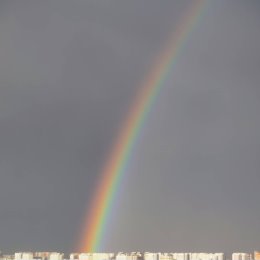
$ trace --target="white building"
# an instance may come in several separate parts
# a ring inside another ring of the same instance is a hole
[[[224,253],[202,253],[204,252],[198,253],[178,253],[174,252],[176,253],[165,254],[161,254],[163,255],[162,258],[170,258],[169,255],[172,255],[173,260],[224,260]]]
[[[40,259],[44,260],[49,259],[49,257],[51,253],[49,252],[34,252],[34,259]]]
[[[172,253],[173,257],[173,259],[178,260],[190,260],[190,253]]]
[[[33,253],[31,252],[17,252],[19,253],[15,253],[15,260],[32,260],[33,258]]]
[[[79,255],[81,254],[78,253],[72,253],[69,255],[69,259],[72,260],[78,260],[79,259]]]
[[[49,260],[63,260],[64,256],[64,254],[56,252],[51,252],[49,255]]]
[[[93,257],[91,253],[82,253],[78,255],[78,259],[81,260],[92,260]]]
[[[232,260],[250,260],[250,255],[247,253],[233,253],[232,256]]]
[[[173,254],[171,253],[158,253],[158,259],[161,260],[173,260]]]
[[[144,260],[159,260],[158,253],[155,253],[145,252],[143,256]]]
[[[83,253],[79,254],[71,254],[70,256],[70,260],[77,260],[75,259],[82,260],[109,260],[113,258],[114,256],[114,254],[112,253]]]
[[[117,260],[138,260],[142,259],[142,254],[138,252],[132,252],[129,254],[120,252],[120,253],[117,254],[115,258]]]
[[[115,255],[112,253],[93,253],[92,256],[92,260],[109,260]]]
[[[225,260],[224,257],[224,253],[215,253],[215,260]]]

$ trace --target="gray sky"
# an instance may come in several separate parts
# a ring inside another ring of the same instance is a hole
[[[80,229],[104,161],[133,97],[156,57],[176,27],[183,13],[192,1],[154,0],[133,0],[129,1],[113,0],[10,0],[0,2],[0,209],[0,246],[3,251],[32,250],[55,250],[68,252],[74,250]],[[260,175],[259,171],[260,163],[260,72],[260,3],[255,0],[212,0],[199,24],[190,35],[176,66],[170,73],[143,129],[118,196],[103,249],[107,251],[225,251],[248,251],[259,248],[260,218]]]

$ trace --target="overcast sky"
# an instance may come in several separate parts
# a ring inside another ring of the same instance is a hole
[[[174,31],[181,17],[192,1],[188,0],[43,0],[1,0],[0,5],[0,248],[6,252],[22,251],[53,250],[69,252],[75,249],[87,210],[104,162],[119,128],[140,85],[170,36]],[[169,74],[145,124],[114,205],[114,210],[103,245],[103,251],[250,251],[260,248],[260,94],[260,6],[259,0],[212,0],[199,23],[190,35],[175,67]]]

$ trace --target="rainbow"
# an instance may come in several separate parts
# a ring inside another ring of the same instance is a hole
[[[101,174],[101,179],[96,190],[90,209],[87,213],[87,217],[84,226],[79,248],[80,252],[98,252],[103,238],[108,217],[111,211],[114,199],[124,173],[138,136],[155,100],[162,88],[165,80],[172,67],[176,62],[177,58],[180,53],[189,34],[197,23],[206,5],[207,0],[193,0],[193,4],[181,21],[177,29],[167,44],[167,46],[156,61],[151,71],[145,79],[131,107],[114,144]]]

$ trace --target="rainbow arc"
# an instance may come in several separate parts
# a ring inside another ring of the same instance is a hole
[[[126,118],[122,125],[121,129],[108,156],[107,160],[104,166],[99,183],[94,195],[91,206],[88,210],[80,242],[79,250],[83,252],[98,252],[103,242],[108,217],[113,207],[113,202],[121,180],[125,172],[125,169],[133,150],[135,143],[150,110],[159,93],[163,87],[163,84],[169,72],[175,64],[188,36],[191,32],[199,19],[206,6],[207,0],[193,0],[193,4],[181,21],[175,32],[168,42],[166,47],[159,56],[143,83],[140,87],[135,100],[134,100]]]

